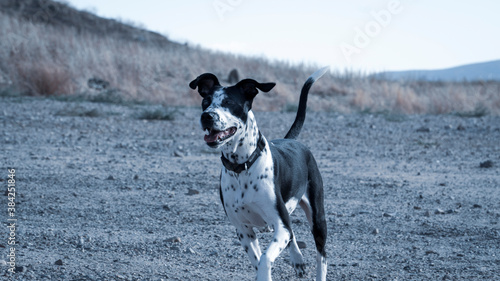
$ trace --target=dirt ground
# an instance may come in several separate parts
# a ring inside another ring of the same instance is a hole
[[[142,105],[122,105],[24,97],[0,97],[0,186],[0,219],[3,226],[0,231],[0,280],[254,280],[255,272],[242,249],[219,201],[218,182],[220,167],[219,154],[206,147],[199,124],[200,108],[178,108],[173,111],[174,120],[141,120],[161,107]],[[328,280],[500,280],[500,117],[486,116],[475,118],[446,115],[405,116],[388,114],[344,114],[323,112],[308,114],[300,140],[312,149],[324,178],[328,227]],[[313,280],[315,276],[315,247],[303,213],[299,208],[291,215],[297,240],[305,242],[303,253],[308,266],[308,277],[297,279],[288,261],[288,252],[283,252],[274,264],[273,276],[275,280]],[[15,168],[16,185],[15,210],[16,226],[15,233],[16,274],[9,274],[9,235],[7,209],[8,168]],[[268,139],[282,138],[292,123],[295,113],[255,112],[259,127]],[[259,233],[262,246],[266,246],[272,233]]]

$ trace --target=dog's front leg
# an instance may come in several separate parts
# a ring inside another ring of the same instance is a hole
[[[258,240],[254,231],[253,228],[245,225],[237,226],[237,235],[239,240],[241,244],[248,256],[253,266],[257,269],[261,255],[261,251]]]
[[[271,271],[272,265],[281,252],[285,249],[288,244],[290,240],[290,233],[285,227],[281,221],[274,224],[274,228],[275,232],[273,239],[270,243],[265,253],[261,256],[260,261],[258,267],[257,277],[257,281],[268,281],[272,280]]]

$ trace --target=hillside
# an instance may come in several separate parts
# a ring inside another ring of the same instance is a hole
[[[414,80],[437,81],[455,82],[470,81],[500,81],[500,60],[464,65],[445,69],[435,70],[419,70],[403,71],[383,72],[375,75],[375,77],[381,77],[392,80]]]
[[[104,19],[87,12],[76,10],[67,4],[46,0],[1,0],[0,6],[0,94],[5,95],[76,96],[96,101],[121,102],[127,100],[175,106],[198,106],[200,102],[198,94],[187,86],[189,82],[201,73],[212,72],[220,78],[222,84],[228,84],[228,74],[235,69],[240,79],[248,77],[264,82],[276,82],[277,86],[269,93],[259,95],[255,102],[254,109],[268,111],[295,111],[301,86],[310,73],[317,68],[270,61],[261,58],[247,57],[209,51],[201,47],[173,42],[159,34],[125,24],[112,19]],[[394,81],[366,76],[350,72],[339,72],[326,75],[312,88],[308,106],[313,110],[347,112],[388,112],[405,114],[426,113],[438,114],[456,112],[470,114],[500,114],[500,87],[498,82],[475,83],[429,83],[418,81]]]

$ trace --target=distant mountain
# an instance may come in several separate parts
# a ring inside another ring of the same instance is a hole
[[[147,44],[160,46],[164,47],[181,46],[179,43],[170,41],[163,35],[138,27],[123,23],[113,19],[102,18],[86,11],[80,11],[70,6],[69,4],[50,0],[0,0],[0,11],[8,15],[26,20],[35,24],[45,24],[60,27],[72,27],[78,32],[87,32],[102,36],[111,36],[122,39],[140,42]]]
[[[470,64],[456,67],[438,70],[421,70],[399,71],[391,71],[378,73],[373,75],[374,77],[392,80],[413,80],[436,81],[441,81],[458,82],[466,80],[467,81],[489,81],[493,80],[500,81],[500,60],[487,62]]]

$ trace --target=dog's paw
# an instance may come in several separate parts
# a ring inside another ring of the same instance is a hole
[[[302,263],[298,263],[296,264],[292,264],[296,273],[296,275],[300,278],[306,277],[306,264]]]

